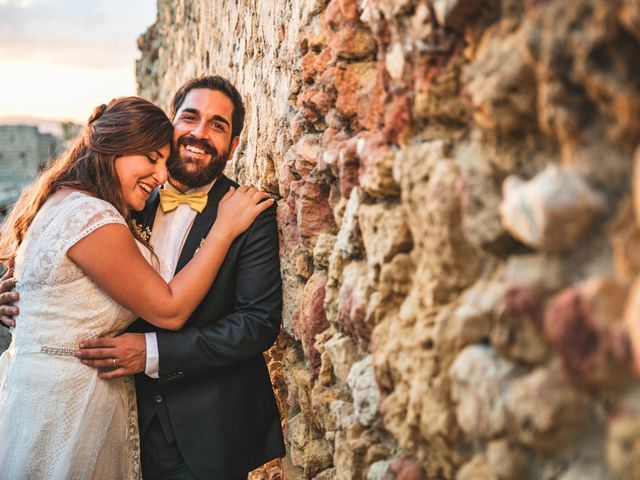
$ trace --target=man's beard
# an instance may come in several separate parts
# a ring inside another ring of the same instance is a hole
[[[230,147],[220,155],[214,146],[203,140],[198,139],[192,136],[186,136],[178,139],[176,147],[167,161],[167,168],[170,176],[173,180],[192,189],[201,187],[210,183],[222,174],[226,165],[230,151]],[[200,162],[189,157],[181,157],[179,151],[181,145],[192,145],[204,150],[210,157],[209,162],[205,164]],[[195,167],[195,169],[188,169],[188,165]]]

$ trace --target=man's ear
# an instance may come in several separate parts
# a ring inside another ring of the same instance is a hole
[[[239,144],[240,138],[241,137],[237,136],[232,139],[230,153],[229,151],[228,159],[226,160],[230,160],[233,156],[235,152],[235,151]]]

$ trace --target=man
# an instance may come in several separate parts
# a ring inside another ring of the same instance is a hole
[[[284,453],[280,418],[262,353],[274,343],[280,327],[281,289],[275,209],[270,207],[232,245],[212,287],[183,329],[177,332],[162,331],[139,319],[120,337],[82,341],[78,355],[86,365],[101,369],[100,377],[107,379],[135,374],[141,439],[142,472],[145,479],[245,479],[249,471]],[[170,115],[174,124],[173,154],[168,163],[169,181],[162,190],[154,192],[143,211],[134,218],[136,228],[148,238],[161,264],[161,274],[167,281],[183,267],[196,252],[215,220],[218,202],[234,183],[221,173],[237,147],[244,120],[244,107],[239,93],[229,82],[217,75],[192,79],[181,87],[172,100]],[[18,292],[9,292],[14,283],[6,278],[0,287],[0,320],[7,326],[12,325],[17,308],[8,304],[18,298]]]

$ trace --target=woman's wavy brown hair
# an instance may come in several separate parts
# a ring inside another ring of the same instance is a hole
[[[113,205],[129,224],[130,212],[121,193],[120,183],[115,170],[115,159],[120,156],[146,154],[172,143],[173,129],[171,122],[162,110],[144,99],[132,96],[114,99],[107,105],[103,104],[95,108],[82,135],[75,144],[50,164],[22,194],[0,230],[0,261],[4,263],[14,256],[35,216],[49,196],[59,187],[69,187],[84,191]],[[130,227],[133,235],[143,243],[149,245],[134,229]]]

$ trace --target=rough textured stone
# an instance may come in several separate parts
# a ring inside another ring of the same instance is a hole
[[[502,439],[489,443],[486,456],[493,475],[497,480],[522,479],[533,478],[532,474],[534,470],[531,455],[518,445]]]
[[[505,134],[518,134],[524,130],[530,129],[535,124],[536,114],[535,106],[536,94],[532,69],[523,53],[524,44],[521,31],[503,33],[498,30],[492,35],[486,35],[478,48],[479,50],[474,62],[466,70],[467,79],[466,88],[476,122],[483,128]]]
[[[506,289],[491,335],[492,345],[507,357],[517,361],[533,365],[541,363],[546,359],[548,351],[547,345],[542,335],[543,302],[540,293],[533,287],[519,287],[513,286]]]
[[[627,286],[611,279],[596,278],[562,292],[553,299],[545,314],[544,323],[545,334],[561,356],[563,365],[570,379],[578,385],[614,391],[619,388],[627,386],[630,381],[629,358],[617,358],[620,349],[617,344],[619,340],[618,335],[622,328],[621,322],[624,305],[627,294]]]
[[[640,393],[636,388],[615,408],[609,420],[609,428],[606,448],[607,462],[616,478],[623,478],[636,479],[640,478]]]
[[[521,443],[542,452],[552,452],[556,449],[575,441],[581,432],[588,429],[588,423],[593,414],[587,397],[573,389],[557,368],[538,368],[529,374],[514,381],[507,392],[505,402],[512,429]]]
[[[513,235],[526,244],[534,248],[552,251],[569,248],[577,241],[596,215],[604,212],[605,202],[601,195],[595,192],[575,174],[555,165],[550,165],[528,183],[517,177],[508,177],[503,186],[504,198],[500,208],[503,226]]]
[[[640,132],[640,5],[637,0],[505,1],[487,0],[292,0],[254,2],[223,0],[158,1],[158,20],[138,41],[143,54],[137,66],[140,94],[167,107],[174,90],[190,76],[214,72],[230,78],[244,96],[247,113],[240,145],[225,172],[239,182],[257,185],[276,197],[283,284],[283,333],[267,357],[287,433],[288,457],[251,473],[251,480],[275,479],[280,467],[284,478],[351,479],[382,478],[427,479],[481,478],[514,479],[638,478],[635,384],[628,376],[631,351],[640,352],[638,230],[638,140]],[[352,387],[348,375],[363,357],[372,361]],[[468,352],[486,351],[475,364]]]
[[[359,139],[357,145],[358,153],[361,159],[361,163],[359,173],[359,184],[364,192],[375,197],[384,198],[399,196],[400,192],[400,187],[394,178],[392,174],[395,162],[395,155],[396,153],[390,145],[386,144],[380,136],[375,137],[364,137]]]
[[[452,397],[457,404],[456,411],[458,423],[463,431],[473,438],[479,438],[483,439],[492,438],[504,432],[507,426],[507,418],[504,403],[505,391],[509,383],[515,376],[517,369],[516,365],[501,358],[497,352],[486,346],[474,345],[466,348],[458,355],[449,370],[449,375],[453,381],[452,390]]]
[[[392,472],[391,467],[391,461],[379,461],[372,464],[371,465],[368,470],[366,480],[394,480],[395,477]]]
[[[333,367],[333,371],[337,379],[346,385],[349,373],[353,365],[358,359],[358,355],[357,346],[349,336],[337,334],[324,343],[324,348],[328,355]]]
[[[366,252],[366,257],[370,266],[378,268],[385,263],[389,262],[396,254],[409,251],[412,246],[411,234],[404,218],[404,211],[401,206],[390,208],[388,206],[375,204],[376,205],[362,205],[358,212],[358,219]]]
[[[345,210],[342,217],[342,224],[337,236],[335,246],[344,258],[357,258],[361,257],[364,248],[359,221],[358,214],[361,202],[358,188],[351,190],[351,192]]]
[[[328,269],[330,256],[336,241],[336,237],[329,234],[320,234],[313,251],[313,261],[315,269]]]
[[[397,459],[392,462],[391,467],[392,470],[395,474],[395,480],[425,480],[426,476],[424,470],[420,466],[408,459]]]
[[[362,425],[369,425],[377,416],[380,399],[380,394],[373,370],[371,356],[367,356],[362,360],[353,364],[348,376],[348,383],[353,395],[355,408],[355,416]]]
[[[620,206],[619,211],[616,217],[609,226],[608,233],[613,252],[613,262],[616,275],[627,281],[632,281],[640,272],[640,252],[636,247],[640,241],[640,230],[634,219],[633,209],[630,201],[624,201]]]
[[[474,457],[468,462],[463,465],[457,473],[456,480],[493,480],[493,476],[489,465],[483,456],[478,455]]]
[[[324,310],[324,302],[326,281],[326,277],[321,273],[316,273],[305,286],[302,296],[302,305],[299,315],[298,320],[294,325],[294,330],[301,340],[312,371],[317,374],[320,366],[320,355],[315,346],[316,335],[327,329],[329,325],[326,314]]]
[[[328,202],[329,193],[329,189],[326,185],[317,183],[310,183],[299,181],[295,181],[291,183],[291,194],[289,198],[289,207],[296,219],[297,228],[301,237],[306,238],[316,239],[320,233],[331,233],[335,227],[335,222],[332,210]]]

